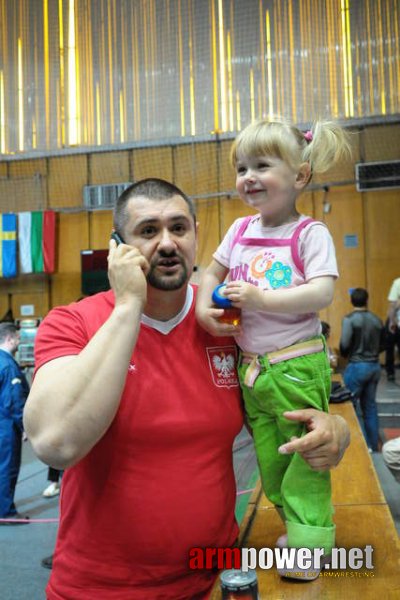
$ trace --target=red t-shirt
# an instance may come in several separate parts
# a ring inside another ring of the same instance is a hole
[[[78,464],[66,470],[63,478],[60,505],[60,523],[53,569],[47,591],[49,600],[69,599],[80,600],[188,600],[209,588],[216,574],[208,571],[189,571],[188,552],[191,547],[226,547],[234,543],[238,530],[234,516],[235,500],[235,482],[232,464],[232,443],[242,425],[242,412],[234,361],[236,349],[231,338],[213,338],[196,323],[193,304],[185,319],[166,335],[143,324],[130,364],[118,412],[106,434]],[[57,357],[79,353],[109,316],[114,306],[113,292],[105,292],[68,306],[54,309],[41,324],[35,343],[36,368]]]

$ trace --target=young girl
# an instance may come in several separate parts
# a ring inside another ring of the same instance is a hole
[[[248,421],[252,429],[263,487],[266,495],[276,506],[286,522],[288,547],[324,548],[324,554],[329,554],[334,544],[335,528],[332,519],[330,472],[312,470],[299,454],[289,455],[278,452],[281,445],[305,433],[304,424],[283,418],[284,411],[308,408],[314,408],[328,412],[330,385],[330,371],[325,344],[317,312],[332,302],[335,280],[338,275],[333,242],[325,225],[299,214],[296,209],[296,200],[309,182],[313,174],[325,171],[340,159],[350,156],[349,146],[345,132],[333,122],[317,122],[311,131],[304,133],[287,122],[261,120],[250,125],[241,132],[233,144],[231,156],[236,172],[236,188],[244,202],[258,211],[257,215],[236,220],[215,253],[214,258],[202,277],[196,307],[197,317],[204,328],[216,335],[234,334],[241,350],[238,367]],[[224,310],[213,307],[211,298],[214,287],[228,277],[224,295],[242,311],[240,328],[218,322]],[[313,578],[309,570],[301,578]]]

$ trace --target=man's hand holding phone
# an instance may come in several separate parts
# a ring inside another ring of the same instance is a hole
[[[117,232],[112,232],[109,244],[108,267],[108,274],[111,286],[114,292],[116,305],[127,304],[139,301],[142,309],[146,301],[147,293],[147,284],[146,275],[149,269],[149,265],[147,260],[136,247],[127,245],[122,238]]]
[[[114,230],[111,234],[111,239],[115,241],[117,245],[117,246],[121,244],[126,244],[120,235],[120,234],[115,231]]]

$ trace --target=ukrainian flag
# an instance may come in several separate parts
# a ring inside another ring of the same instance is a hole
[[[16,214],[10,213],[5,214],[0,214],[0,277],[15,277],[17,274],[17,262],[16,258],[17,250],[17,237],[16,233],[17,225],[17,221]]]

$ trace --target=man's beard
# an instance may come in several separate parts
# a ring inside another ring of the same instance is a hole
[[[167,291],[172,291],[180,289],[188,280],[188,270],[185,263],[176,253],[169,255],[161,252],[158,257],[151,262],[149,271],[146,278],[149,285],[157,289]],[[170,275],[157,273],[156,269],[160,258],[178,258],[182,268],[179,272]]]

